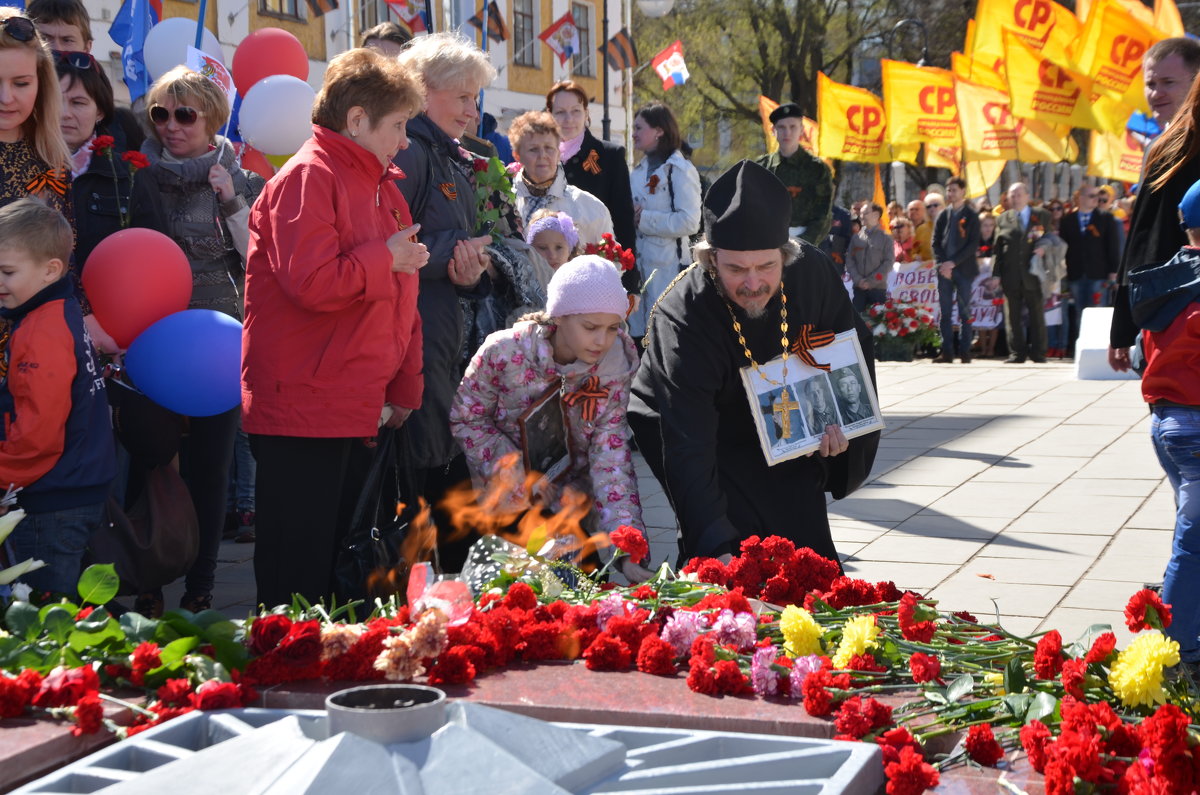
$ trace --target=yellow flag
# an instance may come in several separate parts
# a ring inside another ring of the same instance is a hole
[[[1143,89],[1141,75],[1142,60],[1147,50],[1156,42],[1167,37],[1159,31],[1140,22],[1115,0],[1094,0],[1088,19],[1071,53],[1072,67],[1082,75],[1092,80],[1096,90],[1104,90],[1124,99],[1125,103],[1138,107],[1144,106]]]
[[[951,54],[952,71],[956,79],[991,88],[1006,93],[1008,89],[1003,57],[997,58],[989,68],[967,55],[955,52]]]
[[[1090,135],[1088,158],[1088,175],[1118,180],[1131,183],[1137,182],[1140,178],[1143,155],[1141,143],[1131,134],[1115,135],[1093,131]]]
[[[1001,176],[1007,160],[983,160],[981,161],[970,161],[966,162],[967,196],[972,199],[986,195],[987,191]]]
[[[926,157],[925,165],[929,167],[944,168],[949,170],[955,176],[959,176],[962,157],[962,148],[958,146],[946,146],[930,143],[925,145]]]
[[[1079,21],[1067,8],[1049,0],[979,0],[975,14],[976,25],[971,56],[986,63],[992,63],[996,57],[1004,57],[1003,32],[1008,31],[1018,36],[1036,52],[1044,53],[1050,59],[1065,62],[1071,45],[1079,35]]]
[[[776,102],[763,95],[759,95],[758,102],[760,115],[764,132],[766,147],[768,154],[778,151],[778,142],[773,133],[773,126],[769,119],[770,114],[779,107],[779,103]]]
[[[947,146],[957,146],[960,138],[952,73],[946,70],[930,67],[920,67],[910,63],[884,59],[881,63],[885,114],[888,121],[888,138],[892,145],[926,142]]]
[[[821,157],[851,161],[879,163],[895,159],[914,162],[920,145],[892,148],[886,143],[887,124],[883,104],[874,94],[864,89],[832,81],[824,73],[818,72],[817,80],[818,118],[818,153]]]
[[[964,40],[963,51],[965,53],[970,53],[974,50],[975,22],[973,18],[968,20],[966,32]]]
[[[1118,133],[1124,129],[1132,108],[1108,92],[1097,90],[1088,78],[1031,50],[1021,39],[1006,33],[1006,55],[1008,84],[1011,112],[1017,117],[1042,121],[1050,124],[1101,130]]]
[[[807,117],[801,117],[803,136],[800,143],[801,147],[811,154],[816,154],[816,144],[819,132],[817,122]]]
[[[873,203],[878,204],[881,209],[881,227],[886,230],[890,228],[890,220],[887,208],[887,202],[885,193],[882,184],[880,164],[876,164],[874,168],[874,182]]]
[[[1175,0],[1156,0],[1151,25],[1169,37],[1183,37],[1186,32]]]
[[[1018,158],[1017,141],[1017,119],[1012,115],[1007,94],[990,87],[977,85],[963,80],[956,80],[955,86],[963,141],[964,157],[968,162],[978,160],[1005,160]]]

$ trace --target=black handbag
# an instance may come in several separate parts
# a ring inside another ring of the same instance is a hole
[[[396,454],[396,436],[404,431],[385,428],[381,429],[373,459],[354,510],[346,537],[340,546],[334,570],[338,597],[342,599],[360,599],[387,598],[394,593],[404,593],[408,564],[403,558],[400,548],[409,526],[392,510],[381,518],[380,511],[382,496],[390,473],[396,485],[396,500],[402,499],[399,483],[399,467]]]

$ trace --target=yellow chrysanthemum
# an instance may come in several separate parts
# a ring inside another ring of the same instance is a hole
[[[1178,664],[1180,660],[1178,643],[1165,637],[1161,632],[1155,630],[1136,637],[1125,650],[1121,651],[1111,669],[1109,681],[1119,699],[1127,706],[1149,706],[1166,703],[1166,696],[1162,688],[1163,667]]]
[[[824,631],[808,611],[794,605],[788,605],[784,610],[780,619],[780,627],[784,637],[784,650],[792,658],[822,653],[821,638]]]
[[[845,669],[853,657],[859,655],[876,646],[875,639],[880,632],[873,615],[868,614],[855,617],[844,625],[842,639],[832,660],[835,669]]]

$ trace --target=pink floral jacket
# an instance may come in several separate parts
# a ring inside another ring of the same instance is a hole
[[[464,451],[476,488],[481,488],[493,474],[493,468],[506,455],[520,451],[519,418],[538,397],[565,376],[567,393],[580,388],[589,376],[597,376],[605,396],[598,399],[594,420],[585,422],[581,403],[567,407],[572,461],[567,480],[593,497],[601,532],[611,532],[624,523],[642,528],[641,508],[629,441],[631,435],[626,416],[631,381],[639,365],[633,342],[624,330],[602,360],[593,366],[578,362],[566,366],[555,363],[549,338],[550,327],[527,321],[490,335],[472,359],[450,408],[451,432]]]

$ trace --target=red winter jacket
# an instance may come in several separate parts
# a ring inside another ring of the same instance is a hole
[[[409,208],[393,180],[405,177],[394,165],[385,169],[375,155],[340,134],[314,124],[314,134],[267,185],[251,210],[247,264],[242,369],[243,427],[250,434],[329,438],[374,436],[385,401],[412,410],[420,407],[423,388],[421,324],[417,309],[418,276],[392,272],[392,256],[384,241],[412,223]]]

